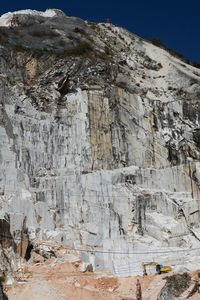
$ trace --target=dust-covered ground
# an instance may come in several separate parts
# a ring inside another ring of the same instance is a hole
[[[25,264],[23,262],[21,273],[18,273],[13,280],[9,280],[4,284],[4,288],[9,300],[44,300],[56,300],[62,300],[71,299],[75,300],[116,299],[127,300],[132,299],[136,299],[136,280],[139,279],[141,283],[143,300],[155,300],[186,299],[189,293],[193,288],[198,271],[191,273],[186,273],[174,274],[173,272],[160,275],[152,274],[145,277],[139,276],[117,277],[105,271],[97,272],[86,271],[87,267],[79,258],[75,253],[69,252],[65,247],[58,247],[51,250],[52,256],[48,258],[48,248],[32,253],[30,261]],[[199,299],[200,295],[196,293],[188,299],[192,300]]]

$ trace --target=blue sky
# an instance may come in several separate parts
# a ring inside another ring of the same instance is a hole
[[[58,8],[63,10],[69,16],[76,16],[93,21],[105,21],[108,17],[114,25],[116,24],[126,28],[132,32],[137,34],[145,38],[158,37],[169,47],[180,52],[187,58],[191,60],[196,60],[200,62],[200,0],[158,0],[85,0],[31,0],[9,0],[5,1],[1,0],[2,4],[0,6],[0,14],[11,11],[28,8],[40,10],[44,10],[47,8]]]

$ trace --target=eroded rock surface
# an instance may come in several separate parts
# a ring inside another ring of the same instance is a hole
[[[33,14],[17,14],[9,17],[9,26],[0,28],[0,206],[0,216],[3,220],[7,214],[10,218],[10,231],[17,244],[21,243],[24,219],[29,240],[52,239],[59,243],[63,243],[71,249],[81,249],[87,251],[78,253],[84,261],[92,264],[94,269],[105,268],[121,275],[142,273],[141,262],[153,260],[176,267],[183,265],[190,269],[195,269],[198,260],[195,256],[198,250],[192,250],[193,255],[187,250],[200,247],[199,206],[200,166],[200,136],[199,132],[200,92],[200,70],[188,65],[172,56],[167,52],[132,34],[121,28],[111,25],[89,23],[79,19],[68,17],[55,10],[51,15]]]

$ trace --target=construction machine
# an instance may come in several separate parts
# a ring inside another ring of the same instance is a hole
[[[168,266],[164,266],[160,264],[159,264],[156,262],[152,262],[144,263],[143,261],[142,265],[143,269],[143,274],[144,276],[147,275],[146,267],[149,266],[155,266],[156,268],[157,275],[158,274],[166,273],[172,271],[172,267]]]

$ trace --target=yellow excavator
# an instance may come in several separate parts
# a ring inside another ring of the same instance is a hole
[[[160,264],[159,264],[156,262],[152,262],[144,263],[143,261],[142,265],[143,269],[143,275],[146,276],[147,274],[146,267],[149,266],[155,266],[156,268],[157,275],[158,274],[166,273],[172,271],[172,267],[168,266],[164,266]]]

